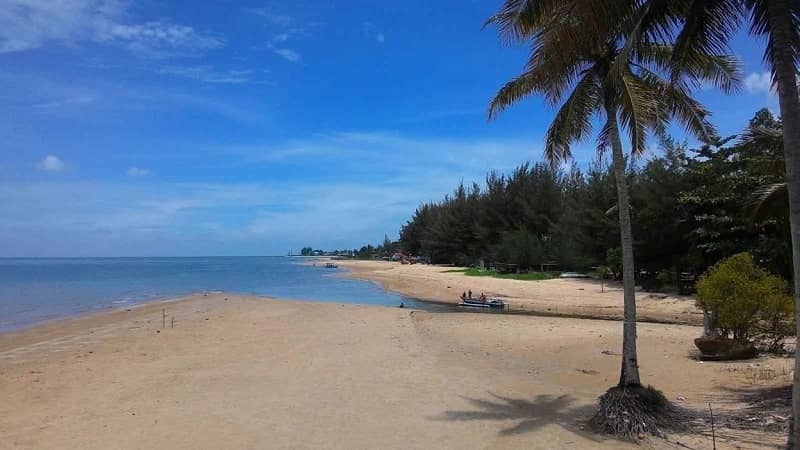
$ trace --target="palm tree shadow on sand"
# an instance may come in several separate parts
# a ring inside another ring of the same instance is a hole
[[[519,421],[516,425],[500,430],[498,434],[502,436],[516,435],[533,432],[547,425],[556,424],[569,431],[587,438],[599,441],[600,437],[582,430],[595,408],[591,405],[572,406],[576,399],[567,394],[556,397],[549,395],[539,395],[533,400],[518,399],[502,396],[489,392],[493,399],[479,399],[461,396],[476,408],[475,409],[458,411],[454,410],[446,411],[434,420],[459,421],[502,421],[515,420]]]

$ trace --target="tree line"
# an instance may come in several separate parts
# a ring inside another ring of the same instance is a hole
[[[715,137],[695,149],[668,137],[661,139],[658,155],[649,159],[632,159],[626,163],[626,177],[630,192],[629,205],[638,273],[648,273],[652,282],[665,281],[681,272],[699,274],[726,257],[746,251],[754,255],[760,265],[786,278],[791,278],[791,251],[785,191],[777,188],[784,179],[780,170],[775,170],[783,159],[780,141],[781,123],[765,108],[755,114],[741,134],[724,138]],[[460,185],[441,200],[422,204],[401,228],[400,245],[406,253],[430,257],[431,262],[473,265],[480,261],[516,264],[523,270],[553,267],[562,270],[589,270],[598,266],[608,266],[617,273],[621,272],[620,232],[617,217],[617,193],[614,172],[609,165],[598,160],[583,171],[575,165],[558,170],[545,163],[524,163],[508,174],[489,172],[483,184]]]

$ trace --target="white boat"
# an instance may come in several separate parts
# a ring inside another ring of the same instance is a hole
[[[502,300],[492,299],[494,300],[481,301],[477,299],[463,299],[458,305],[462,307],[479,308],[493,308],[504,309],[506,305]]]

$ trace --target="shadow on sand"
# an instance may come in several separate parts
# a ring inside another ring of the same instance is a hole
[[[547,425],[556,424],[571,432],[596,441],[601,441],[600,437],[583,430],[587,421],[594,411],[594,407],[590,405],[573,406],[575,399],[569,395],[563,395],[556,397],[549,395],[539,395],[533,400],[518,399],[501,396],[490,392],[491,399],[480,399],[464,397],[475,409],[459,411],[446,411],[435,420],[458,421],[519,421],[515,425],[500,430],[498,434],[503,436],[516,435],[533,432]]]

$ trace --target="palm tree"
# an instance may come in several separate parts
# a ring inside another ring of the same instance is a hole
[[[688,94],[688,86],[682,78],[668,79],[661,75],[667,73],[675,52],[670,46],[644,43],[632,47],[621,39],[623,26],[605,34],[605,41],[575,39],[596,25],[594,7],[588,6],[579,15],[574,7],[598,2],[577,1],[573,2],[507,0],[502,10],[487,22],[498,25],[501,35],[507,39],[532,42],[531,54],[523,73],[501,88],[489,106],[489,119],[493,118],[509,106],[530,95],[541,94],[553,106],[560,106],[546,134],[545,158],[556,166],[571,158],[571,145],[588,138],[592,131],[595,116],[605,120],[596,140],[599,153],[610,147],[617,188],[623,267],[624,300],[623,355],[618,387],[623,390],[640,388],[636,343],[636,316],[633,243],[626,176],[626,160],[620,129],[625,130],[631,146],[629,155],[636,157],[645,151],[648,134],[661,132],[673,117],[683,124],[691,134],[707,141],[715,132],[706,119],[708,112]],[[687,80],[708,80],[725,89],[731,89],[737,81],[737,63],[727,56],[694,55],[681,73]],[[631,426],[623,432],[655,431],[649,427],[636,429],[642,422],[631,419]],[[624,57],[627,62],[621,67],[618,60]]]
[[[772,72],[773,83],[777,90],[783,127],[782,133],[784,150],[786,186],[788,192],[790,225],[792,239],[793,271],[797,331],[800,336],[800,97],[798,93],[798,63],[800,59],[800,0],[628,0],[629,5],[638,4],[644,11],[636,29],[640,36],[667,36],[678,22],[683,24],[675,40],[676,50],[671,66],[676,70],[681,68],[694,54],[712,51],[724,51],[732,35],[747,21],[750,34],[766,40],[764,60]],[[792,408],[792,418],[800,416],[800,389],[793,389]],[[788,442],[789,448],[799,448],[793,437],[800,434],[800,421],[793,421]],[[800,386],[800,358],[795,358],[793,386]],[[614,22],[605,22],[609,27]]]
[[[675,42],[675,51],[670,65],[674,76],[682,71],[697,55],[727,52],[729,40],[745,21],[749,22],[749,33],[766,40],[764,59],[772,71],[773,80],[778,92],[783,128],[784,153],[793,253],[793,272],[796,307],[796,322],[800,336],[800,238],[800,100],[798,96],[797,66],[800,59],[800,0],[610,0],[606,1],[506,0],[499,14],[492,19],[500,24],[505,36],[511,40],[532,36],[537,29],[553,17],[552,12],[561,6],[563,12],[580,14],[584,27],[574,36],[589,42],[608,36],[609,30],[616,30],[621,22],[625,23],[625,37],[629,45],[617,61],[620,67],[626,66],[636,44],[643,42]],[[792,403],[793,417],[800,415],[800,389],[794,389]],[[791,428],[789,446],[796,449],[793,436],[800,433],[800,421],[795,421]],[[793,385],[800,385],[800,358],[796,358]]]

